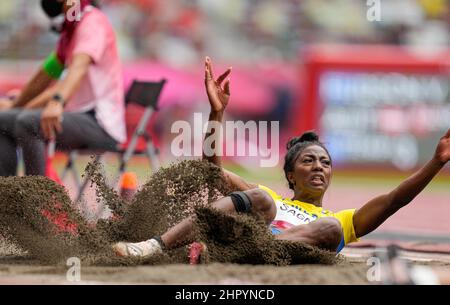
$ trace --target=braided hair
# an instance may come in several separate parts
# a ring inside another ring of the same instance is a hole
[[[290,189],[294,190],[294,185],[289,181],[288,177],[288,173],[294,171],[294,165],[298,157],[303,150],[310,146],[315,145],[322,147],[327,153],[331,160],[330,154],[324,144],[319,140],[319,136],[313,131],[308,131],[304,133],[299,137],[295,137],[289,140],[287,144],[287,152],[285,156],[285,163],[283,168],[285,173],[285,176],[288,181]]]

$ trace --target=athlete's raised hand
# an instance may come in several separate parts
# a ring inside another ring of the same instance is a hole
[[[440,162],[445,165],[449,160],[450,162],[450,128],[445,135],[441,138],[437,146],[434,158],[435,158]]]
[[[231,67],[229,68],[215,80],[213,72],[211,59],[208,57],[206,57],[205,62],[205,85],[207,93],[211,107],[211,112],[223,112],[228,104],[230,97],[230,79],[228,78],[231,72]]]

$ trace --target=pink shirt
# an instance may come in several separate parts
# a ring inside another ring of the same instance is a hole
[[[93,7],[89,7],[82,18],[75,31],[67,53],[67,66],[69,66],[74,55],[82,53],[90,56],[93,62],[89,67],[86,77],[82,81],[79,88],[70,99],[66,105],[65,110],[72,112],[83,112],[95,109],[97,120],[102,128],[113,138],[120,143],[126,142],[126,138],[124,92],[123,86],[122,71],[116,45],[116,40],[114,32],[110,23],[106,16],[99,10]]]

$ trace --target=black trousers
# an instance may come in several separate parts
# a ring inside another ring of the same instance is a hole
[[[22,147],[26,175],[45,175],[46,142],[42,135],[40,126],[41,110],[33,110],[14,109],[6,111],[0,111],[0,176],[13,176],[17,174],[17,148]],[[117,142],[110,136],[103,129],[98,123],[95,117],[95,112],[80,113],[64,112],[62,124],[63,130],[56,138],[57,147],[65,150],[84,149],[113,150],[117,146]]]

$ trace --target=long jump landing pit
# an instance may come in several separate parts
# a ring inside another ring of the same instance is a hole
[[[192,284],[245,285],[274,284],[278,285],[289,284],[313,284],[362,285],[371,284],[367,279],[367,272],[369,268],[366,262],[373,252],[374,248],[348,248],[343,250],[344,261],[334,265],[294,265],[281,267],[266,265],[246,265],[217,263],[193,266],[184,264],[150,266],[108,267],[91,266],[81,267],[81,281],[77,282],[69,281],[66,277],[69,267],[63,266],[50,266],[40,265],[4,242],[0,240],[0,285],[55,285],[136,284],[175,284],[188,285]],[[402,251],[400,256],[416,265],[434,267],[450,272],[450,254],[439,254]]]

